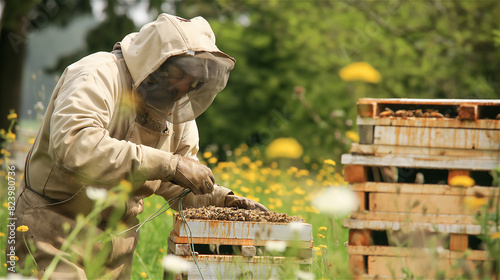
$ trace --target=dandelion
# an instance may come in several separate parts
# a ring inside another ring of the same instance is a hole
[[[213,157],[212,157],[208,159],[208,163],[212,164],[216,164],[218,160],[217,158]]]
[[[17,119],[17,117],[18,117],[16,113],[13,112],[11,113],[7,116],[8,121],[9,120]]]
[[[477,210],[484,205],[486,205],[488,202],[486,198],[470,197],[466,197],[464,201],[464,203],[467,208],[471,210]]]
[[[108,193],[106,189],[100,188],[91,187],[87,187],[86,190],[86,195],[92,200],[98,201],[102,201],[106,199]]]
[[[298,187],[297,187],[292,191],[299,195],[304,195],[306,192],[302,189]]]
[[[15,140],[16,138],[16,134],[12,133],[13,132],[10,132],[6,133],[4,137],[7,142],[11,142]]]
[[[145,272],[141,272],[140,275],[141,277],[146,278],[147,278],[147,273]]]
[[[212,153],[210,152],[204,152],[203,155],[203,157],[207,159],[212,157]]]
[[[319,227],[318,230],[321,231],[326,231],[327,229],[327,227],[321,226],[323,227]]]
[[[320,233],[318,233],[317,236],[324,239],[325,237],[326,239],[326,236]]]
[[[32,145],[34,144],[35,140],[35,138],[30,138],[29,140],[29,144]]]
[[[493,241],[495,239],[500,239],[500,232],[494,232],[496,233],[492,233],[490,236],[490,237]]]
[[[280,158],[297,159],[301,157],[303,153],[303,149],[301,145],[293,138],[279,138],[272,141],[266,149],[266,153],[267,157],[272,159],[275,158]]]
[[[327,164],[332,166],[336,166],[336,162],[334,160],[330,159],[326,159],[325,161],[324,159],[324,164]]]
[[[356,195],[352,191],[347,188],[343,187],[328,187],[322,194],[318,196],[313,199],[313,204],[320,212],[328,214],[335,216],[344,216],[357,209],[358,205],[358,199]]]
[[[267,241],[265,246],[267,251],[274,252],[284,252],[286,249],[287,243],[284,241]]]
[[[6,235],[2,232],[0,232],[0,237],[4,237]]]
[[[160,248],[159,251],[160,253],[164,253],[164,249],[162,248]]]
[[[120,187],[121,188],[128,193],[130,193],[131,192],[133,188],[131,183],[129,181],[125,180],[121,180],[119,185]]]
[[[357,143],[358,141],[359,143],[360,138],[358,133],[353,131],[347,131],[346,133],[346,137],[350,139],[352,141]]]
[[[327,246],[323,244],[320,244],[319,247],[325,249],[327,249]]]
[[[450,179],[449,184],[449,185],[454,186],[470,187],[474,185],[475,183],[475,181],[471,178],[469,176],[465,176],[459,175],[461,176],[455,176]]]
[[[190,263],[182,258],[175,255],[170,254],[162,258],[162,265],[165,270],[172,273],[176,274],[184,272],[187,272],[190,266]]]
[[[29,227],[24,225],[20,225],[22,226],[17,227],[16,231],[21,232],[27,232],[29,229]]]
[[[358,80],[373,83],[377,83],[381,81],[381,76],[379,72],[369,64],[365,62],[356,62],[348,65],[344,67],[340,70],[339,74],[342,80],[347,81],[353,81]]]
[[[5,208],[8,208],[9,206],[8,202],[4,202],[3,205]]]

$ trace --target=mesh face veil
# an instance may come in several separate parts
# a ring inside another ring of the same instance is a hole
[[[234,62],[228,57],[218,53],[202,52],[198,52],[193,55],[179,55],[168,58],[156,71],[151,74],[138,86],[137,90],[142,97],[147,109],[152,110],[157,114],[172,123],[181,123],[193,120],[203,113],[213,101],[216,95],[226,86],[229,75],[234,66]]]

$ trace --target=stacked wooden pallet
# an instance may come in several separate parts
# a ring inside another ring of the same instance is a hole
[[[349,243],[348,250],[351,268],[357,277],[401,278],[413,275],[427,278],[460,276],[475,277],[478,266],[489,266],[490,271],[496,269],[492,263],[492,258],[482,244],[480,236],[483,232],[475,216],[477,209],[465,206],[467,201],[487,201],[493,198],[493,208],[498,208],[499,188],[493,186],[491,171],[500,166],[500,100],[436,100],[414,99],[373,99],[365,98],[358,101],[358,119],[360,143],[352,144],[349,154],[342,155],[345,179],[360,200],[360,209],[343,222],[343,226],[349,229]],[[475,181],[474,187],[450,186],[450,180],[459,175],[471,176]],[[499,228],[491,227],[489,232],[499,232]]]
[[[305,223],[274,223],[264,222],[230,221],[183,219],[178,215],[174,215],[174,228],[171,233],[168,242],[168,253],[182,257],[191,263],[189,270],[182,275],[177,275],[177,279],[202,279],[202,274],[204,279],[280,279],[283,269],[298,268],[304,271],[309,270],[312,263],[312,249],[313,245],[312,232],[312,225]],[[274,254],[269,255],[265,248],[269,243],[277,241],[283,241],[286,245],[286,249],[294,251],[293,257],[288,256],[287,252],[282,252],[283,256]],[[193,247],[196,255],[193,256],[192,249]]]

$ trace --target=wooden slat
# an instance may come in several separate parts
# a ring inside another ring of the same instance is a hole
[[[428,279],[436,279],[438,271],[441,272],[446,272],[448,278],[453,275],[454,271],[450,270],[451,266],[450,261],[447,259],[419,258],[412,258],[410,259],[397,257],[377,256],[368,256],[368,274],[372,275],[391,276],[400,278],[404,278],[405,274],[404,271],[406,270],[412,273],[416,276],[422,276]]]
[[[411,117],[407,118],[391,117],[377,117],[371,118],[357,117],[357,125],[376,126],[393,126],[416,127],[452,128],[458,128],[481,129],[500,130],[500,120],[486,119],[481,119],[474,121],[461,121],[457,119],[451,119],[447,118],[443,119],[429,118],[421,118]]]
[[[458,109],[458,116],[460,120],[475,120],[479,118],[478,109],[478,105],[472,104],[461,104]]]
[[[344,180],[347,182],[353,183],[357,183],[366,182],[368,179],[368,172],[365,166],[359,165],[345,165],[344,168]]]
[[[361,103],[366,103],[389,104],[404,104],[427,105],[460,105],[464,103],[485,106],[500,106],[500,100],[496,99],[426,99],[404,98],[360,98],[358,102]]]
[[[487,251],[479,250],[471,250],[467,252],[459,252],[443,249],[436,251],[436,249],[416,248],[411,248],[387,246],[348,246],[347,251],[349,255],[383,256],[406,257],[426,257],[430,255],[436,255],[440,258],[445,259],[457,259],[480,260],[490,260],[491,258]]]
[[[396,183],[370,182],[363,183],[350,184],[349,188],[354,191],[372,192],[389,193],[416,194],[435,194],[439,195],[470,196],[480,195],[484,197],[495,197],[500,194],[500,190],[495,187],[487,187],[475,186],[467,188],[444,185],[422,184]]]
[[[450,234],[450,250],[455,251],[465,251],[468,247],[468,235],[462,234]]]
[[[419,194],[407,194],[385,193],[369,193],[369,211],[389,212],[433,214],[444,214],[467,215],[473,215],[475,211],[467,209],[464,202],[464,197],[460,196],[439,195]]]
[[[171,235],[170,237],[175,244],[191,244],[189,243],[198,244],[211,244],[230,245],[253,246],[265,246],[269,240],[240,239],[218,238],[211,238],[193,237],[187,238],[189,237],[180,237],[176,235]],[[302,248],[313,248],[313,242],[311,241],[308,242],[304,241],[286,241],[288,247],[295,246]]]
[[[452,224],[471,225],[478,224],[476,218],[471,215],[456,215],[434,214],[407,213],[381,212],[373,212],[365,211],[363,212],[356,212],[352,213],[350,217],[357,220],[383,221],[402,222],[410,222],[440,224]]]
[[[424,147],[443,148],[473,149],[500,150],[500,130],[459,129],[418,127],[382,126],[376,126],[374,130],[374,144]]]
[[[465,158],[457,159],[457,157],[437,156],[399,155],[370,156],[343,154],[341,158],[341,163],[347,165],[381,166],[390,166],[410,168],[439,169],[457,169],[480,170],[492,170],[498,166],[498,161],[494,160],[488,160],[469,158]]]
[[[476,158],[481,160],[500,161],[500,151],[491,150],[463,149],[439,148],[417,147],[390,145],[366,145],[354,143],[351,145],[349,153],[353,154],[362,155],[382,156],[392,154],[392,155],[435,156],[444,156],[468,158]]]
[[[374,221],[364,220],[344,219],[342,223],[343,227],[354,229],[365,229],[382,231],[383,230],[392,230],[397,231],[403,229],[411,231],[424,230],[428,232],[455,233],[459,234],[478,235],[481,233],[481,225],[471,225],[449,224],[418,223],[395,222],[391,221]],[[495,228],[491,227],[490,231],[499,231],[500,227],[495,230]]]

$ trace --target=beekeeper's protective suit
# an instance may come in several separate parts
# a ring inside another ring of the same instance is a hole
[[[33,254],[41,276],[66,239],[62,224],[74,225],[76,214],[89,214],[94,204],[85,193],[88,186],[110,189],[126,179],[138,186],[134,189],[122,218],[126,225],[138,224],[136,215],[142,212],[142,199],[154,193],[169,199],[189,188],[192,192],[182,200],[185,207],[210,205],[265,209],[261,204],[236,196],[228,189],[215,185],[211,170],[196,161],[199,139],[195,119],[210,105],[216,94],[224,88],[235,61],[216,47],[214,34],[207,21],[200,17],[188,20],[162,13],[155,22],[146,25],[137,33],[130,34],[116,44],[112,53],[101,52],[90,55],[69,66],[62,75],[54,91],[40,129],[26,163],[25,180],[17,191],[16,226],[28,225],[27,241],[35,245]],[[138,233],[130,231],[123,235],[113,237],[112,250],[105,265],[114,278],[125,279],[130,277],[133,255],[138,239]],[[86,278],[81,259],[76,259],[63,255],[51,279]],[[20,233],[16,235],[16,254],[19,258],[18,267],[31,260]],[[99,231],[105,228],[105,216]]]

